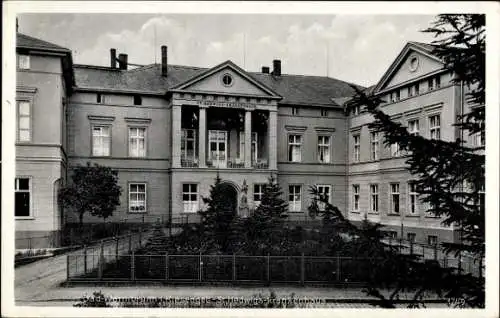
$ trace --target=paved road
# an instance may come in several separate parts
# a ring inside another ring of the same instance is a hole
[[[38,261],[27,265],[21,266],[15,269],[15,281],[14,285],[16,302],[27,302],[47,299],[46,295],[55,290],[65,290],[58,286],[67,279],[67,256],[82,255],[83,249],[75,251]],[[116,240],[109,240],[103,242],[104,253],[107,254],[115,253],[116,244]],[[131,242],[134,250],[140,246],[139,233],[133,233]],[[124,237],[119,245],[119,252],[122,253],[128,251],[128,244],[122,243],[129,240]],[[142,233],[141,240],[143,245],[151,232]],[[89,247],[90,250],[99,250],[101,244],[97,243]],[[95,264],[89,257],[89,269],[92,269]],[[80,268],[83,269],[83,264]]]

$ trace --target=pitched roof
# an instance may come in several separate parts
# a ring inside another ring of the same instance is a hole
[[[207,71],[207,68],[175,65],[168,65],[167,77],[161,76],[161,65],[157,64],[149,65],[125,71],[106,67],[100,67],[85,65],[74,65],[76,83],[76,87],[103,90],[140,91],[162,94],[171,88]],[[353,96],[354,92],[349,83],[336,79],[327,77],[283,74],[278,77],[269,74],[248,72],[249,76],[269,87],[282,97],[281,103],[294,104],[336,106],[332,102],[332,98]]]
[[[33,49],[42,50],[66,52],[70,52],[70,50],[61,46],[42,40],[21,33],[17,33],[16,42],[16,47],[19,48]]]

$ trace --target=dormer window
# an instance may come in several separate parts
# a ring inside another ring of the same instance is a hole
[[[96,98],[97,105],[98,104],[103,104],[105,103],[105,99],[103,94],[99,93],[97,93]]]
[[[233,79],[231,75],[229,74],[224,74],[222,77],[222,82],[224,86],[228,87],[232,85],[233,83]]]
[[[134,105],[142,105],[142,97],[139,95],[134,95]]]

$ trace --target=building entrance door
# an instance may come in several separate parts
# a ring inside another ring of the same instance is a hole
[[[209,130],[209,148],[210,146],[209,158],[212,162],[214,167],[221,168],[225,168],[227,165],[227,131],[217,130]]]

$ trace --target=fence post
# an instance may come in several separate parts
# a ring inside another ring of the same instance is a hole
[[[128,238],[129,244],[128,244],[129,246],[128,251],[130,255],[132,252],[132,235],[130,229],[128,232]]]
[[[69,261],[70,255],[67,255],[66,267],[66,271],[67,281],[69,280]]]
[[[87,273],[87,245],[84,245],[84,272],[86,276]]]
[[[267,263],[267,269],[266,274],[267,272],[267,283],[269,284],[271,282],[270,269],[270,255],[268,252],[267,256],[267,260],[266,265]]]
[[[458,267],[459,273],[461,272],[462,268],[462,258],[461,251],[459,251],[458,258]]]
[[[119,238],[118,236],[114,239],[116,240],[115,249],[115,259],[116,263],[118,261],[119,247]]]
[[[166,252],[165,259],[165,265],[166,263],[165,267],[166,271],[165,278],[167,282],[169,279],[169,256],[168,252]]]
[[[305,260],[304,253],[302,253],[301,256],[301,264],[300,281],[301,285],[304,285],[305,281]]]
[[[202,255],[200,251],[199,256],[199,279],[200,283],[202,280],[202,276],[203,266]]]
[[[336,270],[336,276],[337,282],[340,282],[341,280],[341,272],[340,274],[341,267],[341,263],[340,265],[341,260],[340,256],[337,255]]]
[[[29,237],[28,240],[28,249],[31,250],[32,243],[31,242],[31,237]]]
[[[142,225],[139,229],[139,239],[138,237],[139,243],[139,248],[141,248],[142,240]]]
[[[131,280],[135,280],[135,254],[133,250],[130,256],[131,256]]]
[[[100,252],[98,264],[98,279],[100,280],[102,279],[103,271],[104,256],[104,242],[105,241],[101,240],[100,245]]]
[[[413,256],[413,241],[410,241],[410,255]]]
[[[232,271],[232,278],[234,284],[236,281],[236,256],[233,252]]]

